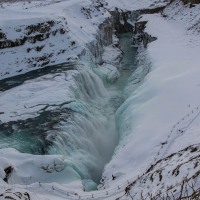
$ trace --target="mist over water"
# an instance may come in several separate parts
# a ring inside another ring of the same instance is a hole
[[[66,70],[75,69],[79,72],[74,76],[76,87],[70,89],[75,96],[74,100],[67,103],[53,110],[43,112],[38,117],[31,119],[3,124],[0,125],[0,148],[5,148],[10,147],[15,148],[21,152],[33,154],[48,155],[60,154],[65,156],[66,166],[71,167],[71,171],[82,180],[86,190],[95,189],[101,178],[102,172],[105,164],[109,162],[118,143],[119,137],[116,125],[115,114],[118,108],[123,102],[123,88],[125,87],[128,78],[135,69],[134,58],[136,50],[130,47],[130,38],[131,34],[120,34],[120,43],[124,53],[124,57],[120,66],[118,66],[121,76],[115,83],[109,84],[105,87],[99,76],[95,73],[90,65],[85,64],[78,67],[67,68],[67,67],[60,68],[61,73],[65,73]],[[50,70],[45,73],[54,75],[58,72]],[[66,178],[66,183],[71,181]],[[26,78],[21,77],[22,80],[26,80]]]

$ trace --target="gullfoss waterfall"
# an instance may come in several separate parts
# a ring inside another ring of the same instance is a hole
[[[120,105],[124,102],[124,94],[123,90],[129,77],[136,67],[134,57],[136,53],[136,49],[130,46],[130,33],[120,34],[120,43],[124,56],[120,64],[116,67],[112,66],[110,69],[114,71],[114,75],[105,80],[102,75],[104,70],[99,66],[97,66],[92,63],[82,63],[64,64],[44,71],[39,73],[30,73],[9,79],[5,84],[5,88],[9,88],[8,93],[6,98],[9,98],[9,91],[23,92],[21,101],[23,101],[30,92],[33,99],[37,97],[38,102],[34,102],[34,106],[30,104],[24,106],[33,110],[29,113],[21,116],[15,121],[4,122],[0,124],[1,128],[0,135],[1,139],[0,144],[0,148],[14,148],[25,154],[34,154],[32,163],[37,167],[34,160],[40,158],[45,164],[45,160],[51,159],[53,167],[50,164],[42,165],[42,171],[49,175],[41,175],[37,172],[37,177],[30,173],[25,177],[21,178],[21,173],[16,171],[10,181],[20,184],[30,184],[36,182],[42,182],[47,183],[52,181],[60,183],[69,183],[76,180],[81,180],[84,188],[86,191],[96,189],[101,178],[103,169],[112,157],[115,148],[118,144],[119,140],[119,136],[115,119],[115,114]],[[56,162],[55,155],[62,155]],[[116,73],[119,77],[116,81]],[[27,80],[26,76],[31,77]],[[57,172],[61,173],[58,177]]]

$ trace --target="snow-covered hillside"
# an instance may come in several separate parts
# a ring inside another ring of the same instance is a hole
[[[144,15],[138,21],[147,21],[145,32],[156,37],[157,40],[149,44],[146,50],[140,49],[141,52],[146,51],[146,58],[151,64],[151,68],[142,85],[132,92],[129,88],[129,97],[126,101],[120,108],[117,114],[122,140],[111,161],[105,168],[104,176],[106,180],[105,184],[113,185],[118,184],[123,180],[129,179],[130,176],[137,176],[144,173],[148,166],[154,164],[160,159],[162,159],[193,144],[199,144],[200,140],[199,133],[200,122],[199,113],[199,104],[200,100],[199,91],[199,69],[200,35],[198,30],[199,26],[198,24],[200,17],[199,13],[200,5],[194,5],[194,8],[179,1],[174,1],[160,14]],[[190,175],[192,167],[184,168],[184,173],[180,173],[177,177],[169,176],[163,175],[164,180],[163,189],[159,189],[161,180],[157,180],[156,184],[151,187],[151,183],[145,181],[146,177],[142,179],[144,185],[139,187],[141,188],[137,193],[138,197],[135,199],[140,199],[139,195],[143,192],[147,194],[151,192],[155,194],[175,184],[180,184],[185,177],[189,178],[195,174],[199,177],[199,157],[195,158],[197,173]],[[133,197],[138,188],[133,185],[131,188]],[[169,164],[165,164],[166,171],[170,168]],[[134,80],[129,82],[130,86],[134,84]],[[113,181],[111,174],[117,177]],[[192,156],[188,153],[188,159]],[[147,189],[143,188],[146,183]],[[196,186],[199,187],[199,181]],[[179,163],[174,164],[179,166]],[[179,162],[178,160],[173,162]]]
[[[48,5],[48,1],[38,1],[30,3],[26,2],[20,2],[11,4],[7,3],[3,4],[3,7],[0,7],[0,61],[1,65],[0,74],[1,79],[13,76],[17,74],[22,74],[29,71],[49,65],[53,65],[67,62],[70,60],[75,60],[85,55],[88,48],[90,48],[85,45],[95,41],[99,25],[109,18],[110,15],[104,7],[105,2],[92,1],[86,0],[82,1],[77,0],[73,1],[64,1],[58,2],[50,1]]]
[[[147,199],[180,199],[186,196],[199,200],[200,176],[200,94],[199,90],[200,58],[200,4],[184,4],[179,0],[172,1],[162,12],[154,14],[144,14],[138,18],[138,22],[145,22],[144,32],[157,39],[148,44],[146,49],[141,42],[138,48],[137,60],[137,68],[130,76],[123,92],[123,101],[112,84],[120,77],[120,73],[117,68],[121,59],[121,52],[117,47],[119,42],[113,34],[111,39],[109,34],[105,36],[113,26],[109,10],[113,11],[117,7],[125,11],[130,11],[166,5],[165,1],[153,1],[143,0],[139,1],[121,0],[94,1],[86,0],[68,0],[59,2],[49,1],[42,2],[5,4],[0,10],[0,42],[7,40],[13,40],[27,38],[24,44],[10,48],[0,46],[0,69],[1,79],[21,74],[46,65],[69,62],[63,71],[58,66],[57,70],[41,76],[36,76],[0,93],[0,119],[4,128],[8,128],[8,133],[29,126],[29,121],[38,117],[44,112],[51,112],[47,117],[56,119],[50,123],[43,121],[41,127],[50,127],[57,134],[54,138],[56,147],[61,144],[70,146],[70,151],[63,155],[36,155],[24,154],[10,148],[0,149],[0,199],[26,199],[37,200],[48,199],[52,200],[69,199],[105,199],[110,200],[121,199],[125,200],[132,199],[136,200]],[[117,142],[115,125],[111,116],[118,102],[122,102],[115,115],[117,128],[119,135],[119,142],[110,161],[106,154]],[[94,172],[97,168],[104,169],[98,191],[85,192],[96,187]],[[64,138],[60,135],[66,128],[70,128],[71,133]],[[42,41],[30,42],[34,37],[41,34]],[[78,129],[73,129],[74,118],[80,123]],[[62,153],[59,148],[50,151]],[[84,140],[84,136],[92,140]],[[107,82],[111,84],[107,89]],[[77,131],[82,134],[76,136]],[[104,28],[100,27],[106,22]],[[58,110],[63,113],[58,115]],[[21,124],[16,124],[17,119]],[[109,39],[103,42],[103,38]],[[100,166],[107,162],[106,166]],[[9,41],[5,44],[10,45]],[[91,129],[92,133],[87,132]]]

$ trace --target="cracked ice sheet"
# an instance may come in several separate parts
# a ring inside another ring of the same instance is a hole
[[[39,111],[43,109],[48,105],[50,106],[50,109],[55,109],[54,105],[59,105],[65,102],[67,102],[75,98],[75,94],[73,91],[77,90],[77,86],[75,82],[74,77],[78,71],[72,70],[64,73],[60,73],[45,75],[35,79],[27,81],[21,85],[0,93],[0,111],[1,113],[0,118],[1,122],[5,123],[11,121],[15,121],[20,119],[23,120],[35,117],[39,115]]]

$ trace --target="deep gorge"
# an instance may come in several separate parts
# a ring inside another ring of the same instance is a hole
[[[47,154],[48,155],[60,154],[66,156],[66,161],[72,168],[73,173],[77,174],[83,181],[86,190],[90,189],[88,185],[94,189],[95,185],[99,183],[104,165],[110,160],[114,150],[118,143],[118,131],[116,130],[115,113],[123,101],[123,90],[130,75],[136,68],[134,57],[136,53],[136,49],[130,46],[131,33],[120,34],[120,45],[124,54],[122,61],[118,66],[121,76],[116,80],[109,82],[104,79],[104,84],[97,74],[99,69],[85,66],[82,64],[65,64],[58,67],[55,66],[56,70],[51,68],[42,75],[43,79],[47,74],[52,77],[67,73],[70,69],[79,71],[75,78],[76,83],[79,91],[70,91],[75,93],[76,98],[72,101],[63,103],[63,105],[54,105],[58,107],[54,111],[41,110],[40,115],[36,118],[1,124],[1,148],[15,148],[21,152],[39,155]],[[18,77],[12,79],[12,83],[17,82]],[[95,182],[92,185],[90,179]],[[23,79],[27,79],[21,75]],[[32,75],[32,82],[34,80]]]
[[[48,96],[39,103],[35,105],[24,105],[24,109],[33,109],[34,117],[26,117],[26,113],[24,119],[15,120],[0,124],[0,148],[13,148],[22,153],[26,153],[36,155],[63,155],[63,166],[57,171],[61,171],[66,175],[53,180],[59,183],[69,183],[75,180],[81,180],[85,191],[96,189],[100,181],[104,167],[111,159],[115,149],[119,142],[120,134],[118,129],[121,125],[119,123],[120,114],[116,117],[116,112],[120,113],[123,107],[118,110],[128,96],[124,94],[124,90],[128,83],[129,78],[134,77],[134,72],[138,66],[135,59],[137,51],[137,48],[131,46],[132,30],[133,26],[127,22],[131,19],[133,24],[137,14],[129,12],[127,14],[117,10],[113,15],[114,21],[109,19],[100,26],[100,31],[96,38],[96,40],[88,44],[88,50],[84,50],[79,56],[84,62],[75,61],[47,67],[9,78],[1,80],[1,91],[14,90],[19,87],[29,88],[25,93],[39,94],[40,88],[37,84],[39,80],[42,90],[47,80],[52,85],[58,81],[61,85],[70,83],[70,85],[67,89],[70,96],[68,101],[61,101],[61,103],[52,103],[48,101]],[[21,179],[19,175],[14,174],[14,182],[21,184],[30,184],[36,182],[48,182],[52,180],[39,177]],[[114,61],[108,59],[108,64],[103,60],[104,46],[112,45],[114,51],[118,50],[118,55]],[[119,42],[112,43],[114,22],[119,40]],[[49,164],[41,168],[46,173],[53,173],[56,169],[52,169]],[[142,80],[147,73],[136,74],[142,77],[135,77]],[[129,84],[138,85],[130,79]],[[54,91],[48,90],[51,86],[45,86],[50,93]],[[125,22],[120,25],[122,19]],[[123,53],[119,53],[119,47]]]

